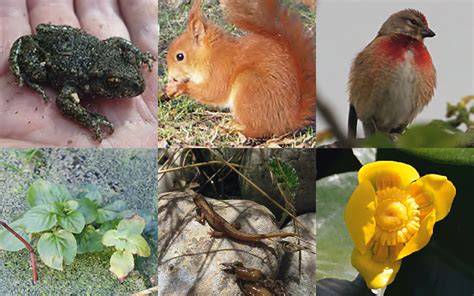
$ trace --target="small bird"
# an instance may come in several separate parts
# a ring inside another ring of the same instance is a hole
[[[432,98],[436,84],[436,71],[429,53],[424,43],[424,38],[436,36],[434,32],[429,28],[426,17],[419,11],[412,9],[406,9],[393,14],[384,22],[377,35],[354,60],[350,73],[349,82],[349,99],[350,103],[349,122],[349,138],[355,138],[357,129],[357,119],[362,121],[366,138],[375,132],[392,133],[401,133]]]

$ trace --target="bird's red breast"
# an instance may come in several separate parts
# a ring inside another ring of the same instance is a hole
[[[414,63],[419,67],[432,67],[432,60],[430,55],[427,49],[424,44],[420,41],[414,38],[404,34],[394,34],[389,36],[380,38],[380,41],[376,47],[377,51],[377,55],[382,58],[390,58],[394,62],[403,62],[406,56],[406,51],[411,51],[413,54]]]

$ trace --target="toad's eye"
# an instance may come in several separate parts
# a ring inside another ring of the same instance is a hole
[[[181,52],[177,54],[176,55],[176,60],[180,62],[181,61],[183,61],[185,57],[184,54],[185,53],[181,53]]]

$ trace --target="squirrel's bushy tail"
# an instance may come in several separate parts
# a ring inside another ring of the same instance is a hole
[[[289,11],[288,8],[281,5],[278,0],[221,0],[222,7],[228,20],[238,28],[244,31],[262,35],[267,35],[280,40],[285,43],[295,60],[298,71],[301,93],[300,111],[298,117],[294,119],[301,123],[306,122],[308,123],[315,118],[316,98],[316,81],[315,40],[314,35],[309,32],[302,23],[299,16]]]

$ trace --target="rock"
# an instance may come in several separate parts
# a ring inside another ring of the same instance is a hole
[[[283,206],[285,204],[276,185],[273,184],[267,166],[271,158],[277,157],[284,161],[296,170],[300,184],[296,194],[296,202],[295,206],[297,215],[309,212],[314,212],[316,209],[316,195],[315,191],[316,175],[316,149],[248,149],[241,162],[243,168],[241,172],[251,179],[251,180]],[[269,208],[275,215],[279,216],[282,211],[258,192],[247,182],[240,177],[241,196],[254,201]]]
[[[212,238],[208,233],[211,229],[208,224],[204,226],[196,221],[195,206],[189,193],[175,192],[160,194],[158,203],[159,243],[160,254],[158,271],[159,295],[238,295],[240,291],[233,276],[223,272],[220,264],[237,261],[241,261],[245,266],[259,269],[266,274],[274,277],[278,271],[278,263],[282,253],[281,248],[276,241],[266,240],[256,243],[250,243],[238,242],[229,238]],[[242,231],[250,233],[267,233],[279,230],[274,222],[273,215],[264,207],[248,200],[230,200],[222,201],[207,199],[217,212],[229,222],[238,221],[242,226]]]
[[[293,295],[315,295],[316,291],[316,255],[306,251],[301,251],[301,276],[299,272],[299,256],[298,252],[292,253],[285,253],[281,262],[280,273],[280,278],[286,285],[287,290]],[[300,228],[303,236],[303,240],[312,242],[312,250],[316,252],[316,241],[315,237],[316,231],[316,216],[314,212],[312,213],[308,213],[297,217],[301,223],[311,230],[311,232],[309,232],[304,229]],[[293,231],[293,221],[288,226],[284,227],[282,231],[290,232]],[[294,238],[286,238],[285,240],[295,243],[298,241]]]

